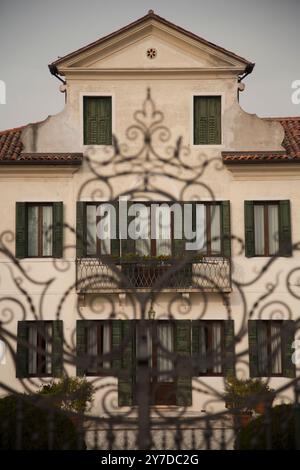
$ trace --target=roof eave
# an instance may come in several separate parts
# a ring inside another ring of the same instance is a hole
[[[236,54],[201,37],[165,19],[151,11],[147,14],[131,23],[111,33],[68,54],[55,60],[48,65],[50,72],[54,74],[53,71],[59,73],[58,65],[65,61],[70,59],[83,52],[89,48],[103,43],[132,28],[139,25],[149,19],[154,19],[161,23],[182,33],[209,46],[210,47],[231,57],[245,64],[245,68],[244,72],[248,74],[251,73],[255,65],[256,64]]]

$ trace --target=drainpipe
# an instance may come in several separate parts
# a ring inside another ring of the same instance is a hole
[[[65,104],[67,101],[66,85],[66,81],[58,75],[60,74],[59,73],[56,65],[52,64],[49,64],[48,67],[51,74],[61,81],[63,85],[60,86],[59,90],[65,94]]]
[[[245,85],[241,83],[253,70],[255,65],[255,63],[248,63],[246,67],[244,72],[242,75],[238,76],[238,84],[237,97],[239,103],[239,99],[240,91],[243,91],[245,87]]]

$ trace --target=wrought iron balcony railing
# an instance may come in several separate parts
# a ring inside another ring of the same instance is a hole
[[[76,284],[78,293],[113,292],[123,292],[129,290],[180,291],[231,292],[231,264],[229,258],[219,257],[204,257],[200,259],[184,261],[174,260],[155,260],[151,259],[139,260],[127,260],[117,259],[105,261],[99,258],[78,258],[76,261]]]

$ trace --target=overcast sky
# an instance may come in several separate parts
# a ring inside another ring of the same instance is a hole
[[[157,14],[191,31],[256,63],[254,71],[246,80],[246,90],[241,96],[241,104],[246,111],[264,116],[300,115],[300,105],[293,104],[291,100],[291,85],[294,80],[300,80],[300,0],[84,0],[0,0],[0,79],[6,83],[6,104],[0,104],[0,129],[9,128],[44,119],[48,115],[58,113],[64,107],[64,97],[58,90],[59,83],[56,78],[50,75],[47,65],[57,57],[62,56],[123,26],[144,15],[150,9],[154,9]]]

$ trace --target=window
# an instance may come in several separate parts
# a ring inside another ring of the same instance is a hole
[[[27,217],[28,223],[27,227],[28,233],[27,232],[28,246],[28,256],[33,257],[52,256],[52,250],[53,210],[52,205],[33,205],[29,204],[27,208]]]
[[[112,145],[112,98],[109,96],[86,96],[83,103],[84,113],[84,145]]]
[[[294,365],[292,361],[292,344],[294,340],[294,321],[266,320],[251,320],[249,323],[249,344],[250,366],[250,373],[252,377],[294,376]]]
[[[203,375],[207,375],[211,376],[216,375],[223,375],[224,366],[223,362],[224,348],[224,321],[195,321],[192,330],[192,338],[194,358],[195,363],[199,376]]]
[[[217,145],[221,144],[221,96],[194,96],[194,134],[193,139],[194,145]]]
[[[186,247],[186,243],[196,241],[184,238],[185,218],[188,214],[183,210],[185,203],[181,203],[173,209],[173,203],[128,202],[128,215],[126,223],[129,234],[127,239],[120,239],[118,228],[121,224],[118,219],[119,215],[118,202],[114,202],[116,213],[116,221],[105,208],[107,203],[95,203],[77,202],[77,257],[94,257],[106,255],[119,256],[130,254],[135,254],[139,256],[179,256],[190,249]],[[225,256],[230,257],[230,212],[229,201],[214,203],[207,202],[203,203],[186,203],[191,209],[191,220],[192,230],[197,233],[197,237],[199,241],[198,249],[192,248],[194,252],[209,256]],[[151,227],[155,229],[155,234],[151,239]],[[156,212],[152,210],[152,204],[156,204]],[[101,238],[97,237],[97,230],[101,232]],[[179,215],[175,213],[179,206],[180,211]],[[180,234],[175,233],[180,227]],[[178,220],[181,220],[178,227]],[[155,216],[155,220],[150,219]]]
[[[48,203],[30,203],[16,202],[16,258],[33,257],[62,257],[63,243],[63,206],[62,202]]]
[[[197,209],[198,215],[196,228],[197,232],[201,234],[202,246],[199,251],[204,254],[209,255],[220,255],[222,251],[221,236],[221,208],[220,204],[207,203],[205,204],[197,204]]]
[[[276,255],[283,256],[287,256],[291,255],[291,233],[290,210],[290,205],[289,201],[245,201],[245,240],[246,256],[271,256]]]
[[[87,243],[86,248],[87,252],[87,256],[111,255],[111,221],[108,213],[103,214],[103,228],[105,229],[102,233],[101,238],[97,237],[97,225],[100,221],[100,215],[97,215],[97,210],[100,206],[96,204],[87,204],[86,209],[86,216],[87,238]]]
[[[279,208],[278,204],[258,203],[254,205],[254,218],[255,240],[255,256],[269,256],[274,255],[278,252],[279,246]]]
[[[30,324],[28,328],[28,340],[29,344],[28,359],[28,372],[30,376],[42,376],[51,375],[52,371],[52,326],[51,322],[43,322],[42,324],[34,323]]]
[[[79,340],[77,345],[79,353],[84,357],[84,364],[82,364],[84,371],[84,375],[91,376],[99,376],[103,375],[103,369],[109,369],[111,365],[109,360],[104,360],[104,355],[111,353],[112,334],[111,323],[108,321],[87,321],[81,320],[77,322],[77,333]],[[79,342],[83,342],[83,345]]]
[[[17,352],[17,377],[36,377],[59,376],[62,374],[62,352],[63,342],[62,321],[20,321],[18,325]]]

